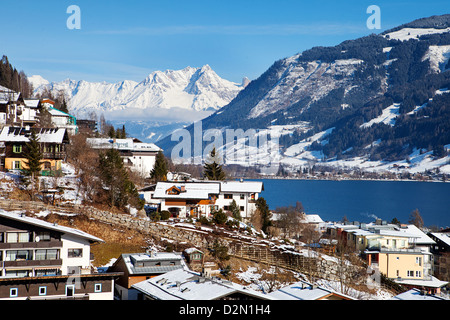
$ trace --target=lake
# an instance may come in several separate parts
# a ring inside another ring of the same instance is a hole
[[[324,221],[341,221],[345,215],[349,221],[372,222],[377,217],[390,222],[395,216],[401,223],[407,223],[411,212],[418,208],[426,226],[450,227],[450,183],[401,181],[373,181],[351,180],[337,181],[323,180],[263,179],[264,185],[264,190],[261,194],[266,200],[271,210],[283,206],[295,205],[297,200],[302,203],[307,214],[319,214]]]

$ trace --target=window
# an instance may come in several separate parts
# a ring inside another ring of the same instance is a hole
[[[416,278],[421,278],[421,271],[416,271]]]
[[[38,269],[40,270],[35,270],[35,276],[55,276],[59,274],[58,269]]]
[[[416,265],[417,263],[420,267],[422,264],[422,258],[420,257],[416,257]]]
[[[18,295],[18,289],[16,288],[10,288],[10,297],[17,297]]]
[[[69,249],[68,252],[68,257],[71,258],[75,258],[82,257],[82,251],[84,250],[80,249]]]
[[[66,291],[65,289],[66,296],[71,297],[74,295],[75,287],[75,285],[66,285]]]
[[[19,243],[29,242],[30,240],[30,234],[27,232],[8,232],[6,235],[6,242],[9,243],[14,243],[21,242]]]
[[[43,296],[46,295],[46,286],[43,286],[39,287],[39,296]]]
[[[102,284],[95,284],[94,288],[94,292],[99,293],[97,292],[102,292]]]
[[[31,270],[6,270],[5,272],[5,276],[8,277],[27,277],[30,273],[31,275]]]
[[[240,211],[244,211],[244,206],[240,206]]]
[[[58,259],[58,250],[56,249],[39,249],[41,250],[36,250],[35,256],[35,260],[54,260]]]
[[[32,255],[31,251],[25,250],[11,250],[6,252],[6,261],[13,261],[30,260],[32,259]]]
[[[243,200],[245,199],[245,194],[240,194],[240,199]]]
[[[407,272],[407,276],[410,277],[414,277],[414,271],[408,270]]]
[[[13,153],[21,153],[22,151],[22,145],[13,145]]]
[[[17,170],[21,169],[21,161],[13,161],[12,163],[12,167],[13,169],[17,169]]]
[[[233,199],[233,194],[224,194],[224,199]]]
[[[49,241],[51,240],[50,233],[51,232],[37,232],[36,235],[38,237],[39,241]]]

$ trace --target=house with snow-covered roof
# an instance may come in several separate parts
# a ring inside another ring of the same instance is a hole
[[[16,92],[10,89],[0,85],[0,125],[11,124],[16,124],[20,123],[20,116],[23,110],[25,103],[22,95],[20,92]]]
[[[40,150],[42,154],[43,158],[41,162],[42,166],[42,173],[46,174],[52,171],[60,171],[62,162],[66,157],[66,146],[70,141],[66,129],[62,128],[40,128],[20,127],[4,126],[0,132],[0,143],[3,143],[5,147],[4,153],[2,154],[1,163],[3,169],[12,170],[23,170],[27,168],[25,155],[27,151],[27,144],[30,140],[31,130],[35,132],[39,140]]]
[[[125,165],[142,176],[146,178],[150,177],[150,174],[154,167],[156,160],[156,155],[163,150],[153,143],[144,143],[136,139],[130,138],[123,139],[107,138],[88,138],[86,141],[90,144],[92,148],[102,151],[113,148],[119,151]]]
[[[357,300],[345,294],[339,293],[330,289],[308,283],[304,281],[299,281],[290,285],[279,289],[275,291],[268,294],[270,296],[275,299],[280,300]]]
[[[144,300],[231,300],[229,299],[237,300],[241,299],[250,300],[274,300],[271,296],[256,291],[236,283],[215,277],[208,277],[190,270],[178,269],[177,270],[134,284],[132,287],[140,292],[139,299]]]
[[[116,299],[123,300],[136,300],[138,292],[132,288],[133,284],[155,277],[174,270],[187,268],[181,253],[171,252],[149,252],[144,253],[139,253],[121,254],[117,260],[108,268],[108,272],[121,272],[122,274],[117,280],[115,284],[115,293]]]
[[[19,213],[0,210],[0,299],[30,300],[65,299],[93,299],[112,300],[114,280],[119,274],[101,274],[95,273],[92,267],[90,245],[94,243],[100,243],[104,240],[80,230],[59,225]]]
[[[263,190],[263,183],[258,181],[220,181],[198,180],[190,181],[176,181],[158,182],[154,192],[152,198],[160,200],[160,211],[166,210],[171,212],[172,216],[181,218],[190,217],[200,218],[202,216],[208,217],[211,213],[220,209],[225,211],[229,211],[232,202],[235,201],[243,218],[250,218],[252,212],[256,210],[256,201]]]
[[[49,113],[52,124],[56,127],[61,128],[65,128],[69,133],[73,135],[78,132],[77,120],[74,116],[60,110],[54,107],[55,102],[49,99],[43,99],[41,102],[41,109],[44,108]]]

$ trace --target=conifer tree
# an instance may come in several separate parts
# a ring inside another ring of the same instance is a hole
[[[242,217],[240,213],[240,209],[235,200],[233,198],[233,200],[230,204],[229,208],[231,213],[232,213],[233,218],[238,219],[236,220],[242,221]]]
[[[25,159],[26,157],[25,163],[27,167],[26,171],[27,175],[32,176],[33,179],[38,175],[41,170],[41,162],[43,158],[40,148],[39,138],[38,137],[34,130],[31,130],[31,134],[29,138],[29,142],[26,143],[27,151],[24,155]]]
[[[59,109],[61,111],[66,113],[70,113],[69,112],[67,105],[66,100],[63,96],[63,99],[61,103],[61,105]]]
[[[270,226],[272,226],[272,222],[271,219],[272,215],[270,211],[266,201],[263,197],[259,197],[256,201],[256,207],[259,212],[262,224],[261,230],[265,233],[267,233],[269,225]]]
[[[29,138],[29,142],[26,145],[27,151],[23,154],[26,159],[24,162],[26,165],[25,173],[29,178],[28,182],[31,183],[31,190],[32,194],[31,195],[33,201],[34,199],[35,187],[37,178],[41,170],[41,161],[43,158],[40,148],[39,139],[34,130],[31,130],[31,134]]]
[[[157,181],[166,181],[167,177],[168,169],[168,165],[165,157],[162,151],[160,150],[157,155],[156,158],[154,167],[151,171],[151,178],[156,180]]]
[[[213,148],[208,158],[209,158],[207,162],[205,163],[204,168],[204,172],[203,174],[206,179],[211,180],[225,180],[225,173],[221,165],[220,166],[220,161],[217,153],[215,148]]]
[[[142,204],[139,200],[139,195],[134,183],[130,180],[127,169],[124,166],[123,161],[118,150],[114,149],[110,149],[104,153],[100,154],[99,163],[100,175],[104,185],[108,191],[108,195],[111,207],[115,206],[123,209],[128,204],[135,205],[139,210]]]

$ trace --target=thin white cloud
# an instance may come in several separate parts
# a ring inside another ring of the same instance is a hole
[[[209,34],[224,35],[298,35],[325,35],[348,34],[366,33],[368,29],[365,24],[319,23],[313,24],[283,24],[261,25],[193,25],[173,26],[151,27],[140,27],[117,30],[112,29],[108,30],[100,30],[88,32],[93,34],[112,35],[145,35],[149,36],[168,35],[195,35],[200,34],[205,35]]]

